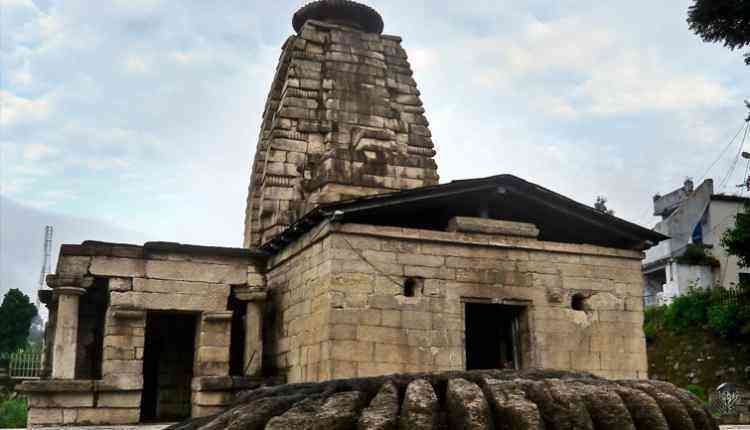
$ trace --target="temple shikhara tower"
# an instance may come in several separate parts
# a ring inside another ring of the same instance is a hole
[[[438,183],[434,146],[416,82],[400,37],[383,35],[383,20],[377,12],[364,5],[347,1],[313,2],[294,14],[293,25],[297,33],[284,44],[264,112],[260,136],[251,174],[246,217],[245,246],[257,246],[283,231],[316,204],[335,202],[363,196],[421,187]]]
[[[285,41],[266,104],[250,173],[243,248],[227,248],[159,242],[131,245],[91,241],[61,247],[57,267],[40,299],[49,309],[43,378],[18,387],[30,398],[29,420],[32,425],[125,424],[208,416],[223,410],[244,390],[276,384],[447,370],[542,368],[591,372],[605,378],[647,379],[643,310],[642,251],[666,237],[594,209],[510,174],[439,184],[435,148],[414,75],[400,37],[383,34],[384,21],[375,9],[347,0],[319,0],[301,8],[292,19],[294,34]]]

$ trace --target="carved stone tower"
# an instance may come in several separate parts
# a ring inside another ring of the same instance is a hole
[[[247,203],[244,242],[245,247],[258,246],[281,232],[298,218],[318,204],[437,184],[438,178],[433,143],[412,71],[399,37],[383,35],[383,20],[376,11],[362,4],[345,0],[320,0],[304,6],[294,15],[293,26],[297,34],[289,37],[285,42],[265,108],[257,149],[252,168]]]

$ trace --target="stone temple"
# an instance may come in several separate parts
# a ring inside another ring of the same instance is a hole
[[[407,55],[398,36],[384,35],[381,15],[367,6],[344,0],[320,0],[301,8],[293,17],[294,34],[285,41],[266,105],[249,181],[244,248],[221,248],[158,242],[135,245],[94,242],[62,246],[56,272],[47,279],[51,289],[40,294],[51,315],[46,333],[45,378],[19,386],[30,397],[30,424],[124,424],[212,415],[231,403],[238,392],[265,385],[420,372],[542,368],[588,372],[604,378],[646,379],[647,365],[643,323],[642,251],[666,237],[596,210],[517,177],[505,175],[440,184],[435,160],[436,150]]]

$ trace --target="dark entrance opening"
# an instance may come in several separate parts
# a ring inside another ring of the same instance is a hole
[[[141,403],[141,422],[170,421],[177,421],[190,417],[191,407],[191,383],[193,368],[197,319],[195,315],[185,314],[155,313],[147,313],[143,366],[144,385]]]
[[[102,373],[103,345],[106,310],[108,306],[108,292],[106,279],[96,278],[93,285],[80,298],[78,316],[79,320],[77,338],[77,344],[75,378],[80,379],[101,379]]]
[[[244,360],[245,340],[246,336],[245,323],[247,307],[245,302],[237,300],[234,296],[230,296],[229,303],[229,310],[233,311],[231,326],[230,349],[230,375],[235,376],[241,376],[245,375]]]
[[[477,303],[465,303],[466,361],[467,370],[482,369],[519,369],[521,365],[520,316],[524,307],[497,304]]]

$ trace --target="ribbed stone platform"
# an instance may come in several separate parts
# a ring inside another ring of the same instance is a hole
[[[532,370],[528,371],[485,371],[406,375],[289,385],[258,389],[241,395],[231,408],[218,415],[186,422],[170,428],[177,430],[249,429],[300,430],[313,429],[330,430],[357,429],[361,430],[412,429],[605,430],[718,430],[718,426],[698,398],[670,384],[656,381],[608,381],[585,374]]]

